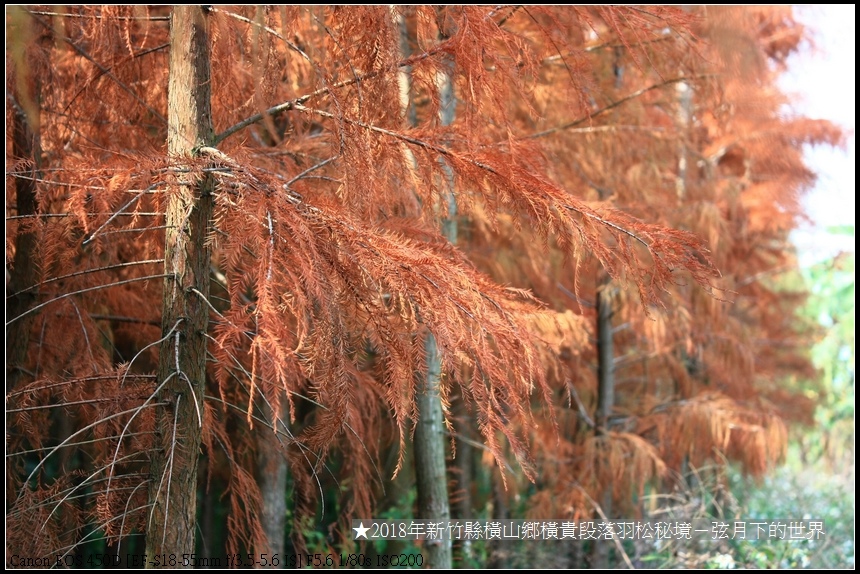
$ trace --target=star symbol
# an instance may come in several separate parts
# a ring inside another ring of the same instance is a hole
[[[356,539],[363,537],[367,540],[367,531],[371,529],[363,526],[363,522],[360,522],[358,527],[352,527],[356,532]]]

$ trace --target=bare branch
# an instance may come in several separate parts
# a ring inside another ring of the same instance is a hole
[[[63,294],[31,308],[6,322],[7,327],[12,323],[27,315],[32,313],[52,303],[75,295],[118,286],[131,283],[168,277],[172,277],[172,274],[158,274],[124,280],[108,284],[94,286]]]
[[[716,76],[713,74],[697,74],[690,76],[683,76],[670,79],[642,88],[583,117],[577,119],[565,124],[526,136],[529,139],[535,139],[549,135],[575,127],[623,104],[639,97],[648,92],[680,82],[689,82],[694,80],[707,78]]]
[[[153,108],[138,95],[132,89],[113,74],[110,69],[103,66],[99,63],[82,48],[76,44],[73,39],[60,35],[60,39],[67,43],[78,53],[89,61],[99,69],[103,75],[106,75],[121,88],[132,96],[135,100],[166,125],[168,120]],[[36,17],[36,14],[31,12],[35,20],[48,29],[53,30],[52,26],[41,18]],[[166,45],[155,48],[160,49],[166,47]],[[148,53],[153,50],[149,50],[145,53]]]

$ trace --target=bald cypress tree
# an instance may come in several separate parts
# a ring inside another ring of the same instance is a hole
[[[673,113],[660,112],[676,83],[704,81],[690,50],[691,14],[670,8],[608,7],[415,7],[414,51],[404,57],[390,7],[170,7],[89,6],[64,9],[22,8],[21,17],[54,40],[34,50],[36,35],[17,37],[15,73],[39,83],[39,147],[8,146],[7,255],[15,292],[31,298],[7,317],[7,336],[22,329],[15,369],[25,375],[7,395],[8,546],[24,555],[73,555],[95,539],[127,550],[145,535],[147,553],[182,555],[195,551],[196,496],[218,503],[225,530],[213,534],[228,555],[263,555],[270,535],[261,522],[265,497],[281,488],[258,480],[261,456],[281,456],[288,466],[293,548],[305,549],[307,529],[322,519],[333,525],[327,547],[351,543],[348,519],[372,517],[380,481],[379,452],[408,434],[417,415],[416,384],[438,368],[440,398],[460,396],[504,485],[537,478],[545,452],[529,448],[536,435],[566,437],[560,448],[596,456],[595,441],[569,441],[568,415],[553,406],[567,389],[569,410],[593,416],[586,363],[591,352],[585,307],[559,307],[557,283],[581,300],[601,268],[626,289],[620,309],[659,304],[667,290],[706,307],[716,268],[689,220],[652,208],[664,204],[664,188],[638,186],[673,175],[678,165],[678,138],[713,146],[730,135],[699,114],[700,130],[682,137],[671,127]],[[640,470],[657,456],[644,435],[608,429],[614,453],[629,453]],[[415,90],[416,123],[404,122],[399,77],[408,67]],[[453,188],[463,222],[455,246],[443,230]],[[457,100],[455,117],[441,122],[443,75]],[[588,462],[579,481],[587,492],[600,477]],[[647,362],[649,373],[670,368],[681,355],[663,354],[665,363]],[[746,203],[741,211],[764,222],[766,211]],[[632,400],[617,380],[616,406]],[[713,403],[696,394],[678,408]],[[431,339],[438,350],[438,364],[426,362]],[[665,400],[663,380],[646,389]],[[507,459],[515,458],[522,473],[512,477]],[[6,133],[15,134],[16,114],[9,113]],[[615,189],[613,196],[598,197],[594,186]],[[715,166],[735,166],[728,150]],[[605,54],[619,55],[620,77]],[[200,453],[205,454],[206,472],[196,475]],[[616,156],[620,137],[628,138],[625,153]],[[634,347],[618,334],[616,350]],[[607,98],[601,81],[620,90]]]

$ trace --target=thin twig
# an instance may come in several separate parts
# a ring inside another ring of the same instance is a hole
[[[566,381],[566,385],[571,397],[575,400],[580,416],[591,429],[596,427],[594,420],[590,417],[576,390],[575,386],[570,381]]]
[[[96,398],[84,400],[58,403],[56,404],[44,404],[18,408],[7,408],[5,412],[7,413],[27,412],[45,409],[59,408],[63,408],[77,405],[116,401],[117,399],[113,397],[109,397],[105,398]],[[48,450],[53,447],[47,447],[44,449],[36,449],[24,452],[37,452],[41,450]],[[14,456],[21,453],[13,453],[11,454],[7,454],[7,456]]]
[[[74,213],[39,213],[35,214],[28,214],[22,215],[6,216],[6,221],[39,218],[57,218],[78,217],[78,214]],[[142,217],[146,216],[151,217],[165,216],[163,212],[138,212],[136,213],[132,213],[120,214],[120,216],[131,217]],[[85,214],[90,217],[105,215],[105,213],[89,212]],[[14,209],[15,206],[7,204],[7,207]]]
[[[6,453],[6,459],[10,458],[30,454],[49,451],[55,447],[43,447],[41,448]],[[95,443],[107,440],[112,440],[117,437],[112,435],[89,440],[76,442],[65,445],[67,447],[71,447]],[[144,436],[154,434],[154,431],[143,431],[136,433],[129,433],[125,436],[130,437]],[[78,403],[64,403],[66,404],[53,405],[51,406],[62,407]],[[91,400],[89,401],[80,401],[84,403],[95,402],[95,400]],[[7,410],[7,412],[12,412],[11,410]],[[112,399],[103,399],[106,400],[114,400]]]
[[[143,196],[144,194],[153,189],[161,183],[153,184],[133,197],[116,212],[112,215],[97,229],[82,241],[82,245],[85,246],[94,240],[95,237],[108,225],[127,208]]]
[[[609,519],[603,511],[601,507],[576,480],[573,484],[581,491],[583,495],[605,522],[609,522]],[[626,553],[620,540],[617,536],[613,536],[612,539],[615,544],[618,551],[629,569],[635,569],[635,567]]]
[[[110,464],[97,469],[81,482],[77,484],[72,488],[56,503],[46,519],[43,522],[38,535],[41,535],[51,518],[64,502],[69,499],[74,492],[83,487],[93,478],[104,471]],[[118,460],[123,460],[136,457],[141,453],[138,452],[134,452],[121,458]]]
[[[111,374],[107,375],[102,375],[76,378],[38,386],[38,390],[45,390],[58,387],[85,382],[108,380],[114,379],[116,375]],[[34,389],[31,387],[24,387],[26,388],[10,391],[7,395],[7,400],[15,396],[32,392]],[[152,374],[133,374],[133,378],[151,379],[156,377]]]
[[[29,13],[44,16],[52,16],[69,18],[98,19],[107,18],[99,14],[81,14],[39,11],[33,10]],[[112,20],[132,20],[155,21],[169,21],[170,17],[168,16],[122,16],[113,15],[106,17]]]
[[[129,363],[120,382],[120,388],[123,388],[127,376],[135,360],[144,352],[149,348],[158,345],[169,338],[183,320],[183,318],[179,318],[174,325],[168,332],[168,333],[158,340],[151,343],[139,350]]]
[[[664,87],[675,83],[707,78],[714,77],[714,74],[699,74],[691,76],[683,76],[674,78],[642,88],[591,113],[565,124],[527,136],[526,139],[535,139],[574,127],[580,124],[590,120],[602,114],[642,95],[650,91]]]
[[[125,518],[128,513],[128,507],[136,492],[141,486],[148,485],[150,479],[148,479],[141,482],[137,485],[129,496],[126,503],[120,528],[118,537],[116,554],[119,555],[120,553],[122,538],[125,522]]]
[[[67,297],[97,290],[109,288],[140,281],[145,281],[173,276],[173,274],[158,274],[125,280],[103,285],[100,285],[71,292],[62,295],[49,300],[43,303],[33,307],[6,322],[7,327],[14,322],[29,314],[34,312],[52,303],[63,299]]]
[[[340,157],[339,155],[335,155],[312,166],[303,171],[288,181],[284,184],[288,187],[311,172],[321,168]]]
[[[84,270],[53,278],[44,280],[36,285],[28,287],[6,297],[9,299],[38,287],[41,287],[48,283],[90,273],[115,269],[136,265],[140,265],[154,263],[163,263],[164,259],[154,259],[150,260],[136,261],[96,268]]]
[[[165,518],[169,516],[170,494],[173,468],[176,446],[176,437],[178,425],[179,409],[179,404],[182,397],[182,394],[176,394],[176,403],[174,409],[174,423],[169,462],[167,488],[165,499]],[[165,541],[168,528],[166,522],[163,526],[163,533],[161,545],[164,546]]]
[[[113,315],[89,314],[90,318],[97,321],[104,321],[122,323],[134,323],[155,326],[161,326],[161,321],[133,317]]]
[[[75,43],[70,37],[60,36],[60,39],[64,41],[82,56],[98,68],[103,74],[107,76],[156,117],[160,119],[165,125],[168,123],[166,118],[148,104],[129,87],[113,74],[108,67],[107,69],[99,63],[82,48]],[[34,19],[45,27],[52,31],[54,29],[50,24],[39,18],[32,12],[30,12]]]
[[[139,412],[142,406],[109,415],[82,428],[75,432],[59,444],[52,448],[50,452],[43,458],[39,461],[23,483],[29,483],[42,466],[43,466],[50,456],[65,446],[75,437],[103,423],[126,414]],[[19,500],[28,490],[23,488],[19,495]],[[151,406],[157,406],[166,404],[168,403],[155,403]]]
[[[184,379],[188,386],[192,396],[198,420],[198,428],[202,429],[203,426],[202,417],[199,404],[197,398],[193,385],[189,378],[180,368],[180,354],[179,350],[180,344],[180,333],[176,331],[175,338],[175,363],[176,371],[180,379]]]
[[[175,375],[171,374],[156,388],[154,392],[149,395],[142,405],[141,405],[136,409],[131,409],[134,413],[128,420],[119,436],[111,465],[110,466],[109,477],[113,477],[113,467],[123,439],[128,428],[137,415],[140,414],[149,402],[155,398],[161,390],[171,379]],[[109,495],[111,480],[108,480],[108,483],[106,487],[106,496]],[[169,403],[154,403],[153,407],[160,404],[171,404]]]
[[[346,87],[380,75],[387,70],[375,70],[319,89],[295,99],[284,102],[247,118],[228,128],[214,137],[212,146],[216,146],[224,140],[247,126],[257,123],[267,116],[273,116],[281,112],[291,110],[317,96],[328,94],[339,88]],[[395,67],[400,68],[411,66],[438,53],[448,45],[447,40],[424,52],[401,61]]]

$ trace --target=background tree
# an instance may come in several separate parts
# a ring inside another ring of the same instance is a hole
[[[679,281],[662,300],[663,309],[643,309],[628,290],[616,292],[612,329],[615,348],[616,390],[608,441],[597,443],[598,418],[603,414],[600,385],[584,367],[599,371],[604,362],[586,347],[570,356],[556,383],[559,396],[571,406],[558,412],[564,439],[561,448],[547,451],[540,474],[545,490],[531,499],[531,517],[588,516],[597,502],[606,509],[601,492],[611,483],[614,501],[629,512],[645,488],[687,488],[673,473],[692,474],[708,463],[724,467],[725,457],[740,461],[748,472],[760,475],[782,458],[787,439],[783,419],[796,419],[803,402],[808,420],[810,403],[785,388],[785,378],[810,373],[806,341],[795,316],[803,295],[784,290],[772,278],[797,266],[787,237],[800,215],[798,196],[812,181],[801,159],[799,142],[836,144],[840,132],[828,123],[784,116],[785,99],[772,84],[803,35],[787,9],[712,10],[696,24],[694,40],[643,26],[632,32],[619,31],[594,15],[595,37],[583,41],[580,48],[592,61],[593,110],[578,119],[548,91],[538,106],[549,120],[519,129],[543,140],[554,153],[553,170],[568,189],[579,189],[582,196],[611,202],[639,217],[694,231],[708,239],[715,263],[722,272],[717,299]],[[501,281],[519,281],[560,312],[576,312],[597,322],[597,298],[585,297],[600,276],[581,261],[575,278],[560,264],[561,256],[539,254],[527,232],[511,227],[503,235],[513,235],[499,255],[491,233],[477,245],[475,258]],[[549,425],[536,440],[552,442],[554,433]],[[651,478],[673,478],[660,487]],[[725,487],[724,474],[716,482]]]
[[[6,296],[39,295],[7,318],[7,329],[30,332],[14,370],[25,375],[7,396],[8,545],[32,556],[71,554],[93,539],[117,549],[157,551],[191,553],[196,519],[209,531],[202,555],[216,555],[209,543],[233,555],[268,551],[261,506],[283,483],[261,479],[262,459],[278,455],[288,461],[294,548],[303,550],[318,523],[332,526],[315,547],[350,544],[349,517],[372,517],[380,454],[392,442],[403,445],[417,414],[415,382],[428,376],[426,344],[431,334],[439,351],[441,405],[460,395],[509,491],[536,477],[564,512],[579,517],[609,472],[616,501],[668,464],[699,463],[724,434],[685,444],[678,432],[716,421],[732,425],[744,416],[730,392],[744,390],[729,376],[710,375],[722,394],[700,393],[678,367],[721,317],[716,300],[695,285],[714,281],[715,269],[691,222],[706,219],[718,264],[735,260],[720,249],[730,221],[763,221],[768,187],[742,197],[708,175],[725,154],[699,165],[704,174],[678,194],[677,181],[694,179],[679,159],[734,133],[707,121],[720,84],[707,81],[711,36],[696,30],[694,14],[670,8],[415,7],[413,55],[403,59],[396,20],[388,7],[150,8],[104,6],[56,11],[22,8],[12,25],[36,28],[6,53],[16,66],[6,85],[42,85],[21,98],[21,109],[39,105],[41,149],[7,146],[8,277],[27,277],[27,261],[38,261],[37,281],[19,280]],[[649,381],[637,394],[617,387],[615,412],[625,415],[624,428],[595,436],[590,307],[576,301],[596,291],[602,268],[620,287],[617,308],[630,315],[630,333],[648,333],[647,340],[616,338],[616,353],[650,348],[634,375]],[[797,124],[792,132],[773,131],[785,164],[776,163],[754,136],[742,143],[753,167],[768,175],[794,169],[781,186],[810,181],[795,151],[799,142],[837,138],[824,124]],[[758,246],[786,233],[797,212],[790,209],[730,247],[747,250],[742,278],[759,273]],[[468,222],[455,246],[440,232],[452,189],[457,191],[458,222]],[[693,119],[678,123],[677,83],[700,86]],[[459,110],[451,122],[439,121],[441,76],[450,77]],[[408,67],[416,110],[414,126],[402,114],[400,76]],[[767,312],[752,305],[727,325],[754,329]],[[742,437],[730,445],[738,459],[763,460]],[[533,439],[556,445],[565,462],[528,447]],[[178,134],[181,97],[198,107]],[[741,125],[759,125],[730,106],[716,110]],[[201,65],[180,84],[177,66],[198,57]],[[560,478],[571,460],[576,462],[576,490]],[[194,484],[208,509],[196,518]],[[211,129],[207,123],[206,89],[211,90]],[[207,470],[195,480],[200,449]],[[751,98],[737,81],[737,103]],[[26,202],[28,181],[34,183],[32,209]],[[508,468],[509,454],[518,461],[522,474]],[[719,352],[703,364],[723,365]],[[226,534],[211,526],[222,516]]]

